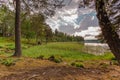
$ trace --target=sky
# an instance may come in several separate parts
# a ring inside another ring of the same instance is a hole
[[[57,29],[62,32],[64,32],[71,35],[81,36],[85,38],[86,39],[94,39],[96,38],[94,37],[100,33],[100,29],[98,25],[98,20],[96,16],[96,13],[94,9],[86,8],[88,7],[82,8],[78,8],[79,6],[78,4],[80,0],[66,0],[64,1],[65,5],[63,8],[59,9],[56,10],[56,14],[51,18],[51,17],[46,20],[46,23],[50,25],[50,26],[53,30]]]

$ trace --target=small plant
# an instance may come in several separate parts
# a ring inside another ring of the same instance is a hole
[[[44,55],[39,55],[41,56],[36,57],[36,59],[40,59],[43,60],[44,59]]]
[[[71,65],[76,67],[83,68],[84,68],[84,65],[80,63],[78,63],[72,62]]]
[[[51,56],[47,59],[56,63],[58,63],[62,62],[62,59],[60,58],[56,58],[56,57],[52,55],[53,56]]]
[[[54,61],[55,57],[54,55],[53,55],[49,57],[48,60],[53,61]]]
[[[62,62],[62,59],[60,58],[56,58],[55,57],[54,62],[58,63]]]
[[[6,66],[10,66],[15,65],[15,61],[13,59],[9,58],[10,59],[5,59],[1,60],[1,64],[5,65]]]
[[[75,66],[80,68],[84,68],[84,65],[79,63],[78,65],[78,62]]]
[[[74,66],[77,64],[74,62],[72,62],[71,65]]]

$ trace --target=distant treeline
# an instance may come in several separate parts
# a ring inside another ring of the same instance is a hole
[[[55,30],[54,34],[53,32],[53,41],[64,42],[68,42],[66,41],[71,42],[69,41],[78,42],[83,42],[84,40],[84,38],[80,36],[78,36],[68,35],[62,32],[59,32],[58,30]]]

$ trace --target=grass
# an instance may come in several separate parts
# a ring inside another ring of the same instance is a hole
[[[10,53],[14,53],[15,45],[13,41],[9,38],[0,37],[0,55],[3,54],[9,55],[8,54],[10,55]],[[32,45],[28,44],[22,43],[22,48],[23,50],[26,49]]]
[[[42,55],[46,58],[48,58],[52,55],[54,55],[54,56],[62,58],[64,60],[72,61],[73,60],[103,60],[108,59],[106,60],[114,58],[112,57],[114,56],[110,53],[106,53],[108,54],[98,56],[91,54],[89,54],[83,51],[83,47],[84,47],[83,45],[75,42],[57,42],[55,43],[50,43],[46,45],[36,46],[23,50],[23,56],[28,57],[37,58],[37,57]]]
[[[60,59],[67,61],[73,61],[78,60],[76,61],[92,60],[112,60],[114,58],[112,54],[111,53],[107,53],[104,55],[98,55],[98,56],[91,54],[89,54],[85,51],[84,46],[85,45],[75,42],[53,42],[55,43],[51,43],[35,46],[34,46],[27,44],[23,43],[22,46],[23,56],[26,57],[30,57],[38,59],[38,58],[42,59],[43,58],[42,56],[47,59],[51,56],[55,56],[55,58]],[[14,47],[15,49],[14,42],[9,40],[10,39],[2,38],[0,36],[0,51],[1,49],[0,55],[3,54],[7,56],[12,55],[9,53],[12,53],[13,55],[14,51]],[[11,50],[11,52],[7,52],[10,50]],[[30,49],[29,47],[30,45]]]
[[[0,63],[6,66],[10,66],[15,65],[16,62],[20,60],[18,59],[10,58],[6,58],[4,59],[0,59]]]

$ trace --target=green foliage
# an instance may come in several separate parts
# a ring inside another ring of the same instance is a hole
[[[84,68],[84,65],[79,63],[80,64],[76,64],[76,67],[83,68]]]
[[[28,41],[29,42],[31,38],[34,38],[35,37],[35,33],[32,29],[31,22],[30,18],[25,18],[22,22],[22,26],[21,24],[22,30],[22,36],[26,38]]]
[[[62,59],[60,58],[56,58],[55,57],[54,62],[58,63],[62,62]]]
[[[10,11],[8,7],[4,5],[3,4],[1,8],[0,6],[0,36],[11,36],[13,34],[14,26],[14,12]]]
[[[44,59],[44,55],[39,55],[41,56],[36,57],[36,59],[40,59],[43,60]]]
[[[72,62],[71,65],[74,66],[77,64],[74,62]]]
[[[14,50],[15,48],[14,44],[13,43],[5,45],[7,49]]]
[[[112,59],[111,57],[111,61],[110,64],[113,65],[118,65],[118,62],[116,58],[114,56]]]
[[[56,63],[58,63],[62,62],[62,59],[58,57],[56,57],[52,55],[53,56],[51,56],[47,59]]]
[[[14,59],[10,58],[6,59],[1,60],[1,64],[5,65],[6,66],[10,66],[15,65],[15,63]]]
[[[3,48],[2,44],[1,46],[0,44],[0,48]]]
[[[82,63],[78,63],[72,62],[71,65],[76,67],[83,68],[84,68],[84,65]]]
[[[82,37],[78,36],[71,36],[66,34],[62,32],[60,32],[57,30],[56,29],[54,34],[52,31],[52,30],[49,25],[46,24],[45,21],[46,20],[45,15],[41,14],[34,14],[30,15],[25,12],[21,12],[21,24],[22,38],[25,38],[27,41],[27,43],[31,43],[32,40],[35,39],[35,42],[34,43],[38,44],[39,41],[42,45],[42,42],[47,42],[45,43],[50,42],[69,42],[73,41],[78,42],[84,41]],[[5,6],[1,6],[3,7],[0,7],[0,36],[5,37],[5,36],[9,37],[8,36],[12,38],[14,41],[14,19],[15,15],[14,17],[14,12],[9,10],[9,8]],[[15,48],[10,48],[13,49]]]

